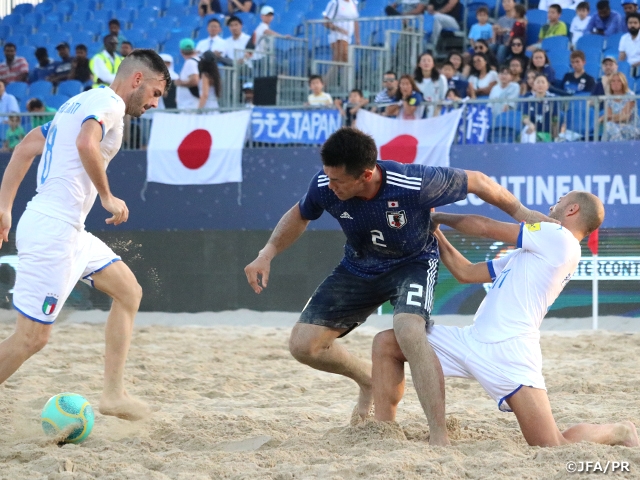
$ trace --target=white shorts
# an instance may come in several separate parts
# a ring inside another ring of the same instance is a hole
[[[84,230],[80,231],[68,223],[28,209],[22,216],[18,224],[16,235],[16,243],[19,258],[13,295],[13,304],[15,309],[26,317],[34,321],[46,324],[52,324],[79,279],[93,287],[92,275],[121,258],[100,240]]]
[[[353,43],[353,35],[350,35],[338,32],[332,31],[332,32],[328,34],[328,40],[329,44],[332,44],[340,40],[345,42],[350,45]]]
[[[542,372],[542,358],[538,340],[518,337],[497,343],[481,343],[473,338],[470,327],[461,328],[449,326],[435,325],[427,335],[428,340],[439,358],[445,377],[474,378],[497,403],[500,411],[511,412],[505,401],[523,386],[546,389]]]

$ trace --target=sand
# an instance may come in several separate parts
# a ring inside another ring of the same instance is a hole
[[[565,466],[570,461],[630,462],[630,473],[617,473],[615,477],[640,478],[640,448],[612,447],[585,443],[550,449],[527,447],[513,414],[501,413],[476,382],[462,379],[446,380],[447,416],[453,446],[446,448],[428,447],[428,428],[409,378],[407,393],[399,409],[398,424],[367,423],[351,428],[348,421],[358,392],[354,382],[307,368],[294,360],[287,351],[287,337],[296,315],[242,311],[196,314],[141,313],[129,358],[126,379],[129,391],[158,409],[149,420],[133,423],[97,414],[93,432],[85,444],[58,446],[48,441],[40,429],[39,413],[49,396],[66,390],[81,393],[97,406],[102,383],[104,312],[67,312],[55,328],[49,346],[30,360],[0,388],[0,479],[14,480],[29,479],[304,479],[543,478],[577,477],[566,473]],[[581,421],[600,422],[627,420],[640,423],[639,379],[640,323],[637,319],[605,318],[600,322],[612,330],[590,332],[590,319],[546,319],[542,342],[544,372],[555,417],[561,428]],[[374,333],[391,325],[389,316],[376,317],[342,341],[352,352],[364,358],[369,356]],[[12,332],[12,312],[0,311],[0,339]],[[437,317],[437,323],[466,324],[469,317]]]

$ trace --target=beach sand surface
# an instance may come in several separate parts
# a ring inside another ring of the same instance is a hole
[[[348,379],[314,370],[293,360],[286,344],[296,313],[242,311],[192,314],[140,313],[125,374],[128,392],[147,401],[156,410],[150,418],[134,423],[97,414],[93,432],[84,444],[58,446],[45,437],[40,427],[40,411],[50,396],[66,391],[82,394],[97,408],[102,386],[105,311],[65,312],[54,328],[50,344],[0,387],[0,479],[278,479],[500,479],[577,478],[566,472],[566,462],[609,462],[629,462],[629,472],[616,473],[616,477],[640,478],[640,448],[614,447],[585,443],[553,448],[527,447],[513,414],[503,413],[474,380],[446,379],[446,411],[452,446],[445,448],[428,446],[429,430],[413,388],[408,367],[407,393],[399,407],[398,424],[369,422],[353,427],[348,424],[357,396],[357,386]],[[601,331],[591,331],[591,319],[548,319],[543,323],[542,346],[546,382],[556,421],[562,429],[583,421],[598,423],[627,420],[640,424],[640,319],[605,317],[600,319]],[[340,342],[360,358],[369,358],[374,334],[392,325],[390,315],[375,316]],[[14,312],[0,310],[0,339],[6,338],[13,329]],[[436,316],[436,324],[469,325],[471,317]]]

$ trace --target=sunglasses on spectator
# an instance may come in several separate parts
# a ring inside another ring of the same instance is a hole
[[[523,44],[518,42],[514,42],[513,44],[512,42],[512,46],[517,46],[522,47],[523,45]]]

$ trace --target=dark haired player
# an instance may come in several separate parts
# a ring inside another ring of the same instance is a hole
[[[305,196],[282,217],[266,245],[245,269],[248,281],[257,294],[267,287],[271,260],[297,240],[311,220],[318,219],[325,210],[338,220],[347,238],[343,260],[315,291],[292,331],[289,344],[291,353],[298,361],[320,370],[343,375],[356,381],[361,388],[357,410],[361,417],[367,416],[372,405],[371,364],[355,357],[334,340],[345,335],[358,326],[383,303],[390,300],[394,308],[394,331],[403,353],[409,363],[417,393],[428,420],[431,434],[430,444],[448,445],[444,411],[444,382],[439,362],[424,333],[431,325],[430,316],[438,269],[438,243],[429,232],[430,209],[463,200],[469,192],[500,208],[518,221],[549,220],[544,215],[528,210],[512,194],[480,172],[377,160],[377,151],[373,138],[355,129],[341,128],[327,140],[321,150],[323,169],[313,178]],[[440,397],[429,392],[441,392]]]

